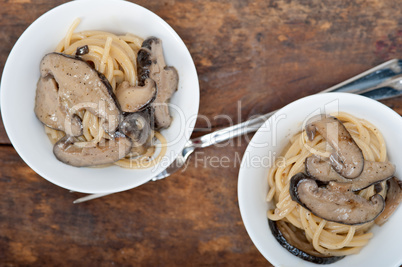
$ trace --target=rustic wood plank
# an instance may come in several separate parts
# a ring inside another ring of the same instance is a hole
[[[240,149],[237,145],[217,153],[214,148],[206,149],[192,158],[186,170],[159,182],[152,182],[135,189],[78,205],[71,204],[73,200],[82,194],[72,194],[44,180],[23,163],[14,150],[8,146],[0,146],[0,185],[4,192],[0,196],[0,262],[4,264],[27,265],[73,265],[92,266],[100,264],[106,266],[113,264],[120,265],[131,264],[153,266],[167,263],[185,266],[191,258],[192,265],[235,265],[240,262],[255,266],[267,264],[251,242],[243,226],[237,206],[237,181],[236,176],[239,166],[232,168],[235,152],[239,158],[247,143],[243,140]],[[226,168],[213,168],[216,160],[226,156],[229,161]],[[199,176],[200,168],[203,169],[204,176]],[[204,157],[213,159],[200,162]]]
[[[0,145],[4,145],[2,144],[8,145],[12,143],[10,141],[5,130],[4,126],[1,115],[0,117]]]

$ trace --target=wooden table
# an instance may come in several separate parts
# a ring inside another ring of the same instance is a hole
[[[175,266],[223,265],[232,266],[270,266],[248,237],[240,216],[237,197],[237,179],[240,160],[247,145],[247,138],[236,139],[223,148],[217,147],[206,148],[190,159],[186,170],[161,181],[148,183],[135,189],[77,205],[71,202],[82,194],[69,192],[46,181],[29,168],[16,153],[2,127],[0,136],[0,266],[61,266]],[[257,0],[253,1],[235,0],[169,0],[155,1],[139,0],[134,2],[151,10],[168,22],[184,40],[195,62],[199,76],[201,99],[199,113],[212,121],[212,131],[229,125],[227,120],[217,115],[227,115],[235,122],[243,121],[255,114],[262,114],[281,107],[292,101],[327,88],[391,58],[402,58],[402,6],[395,0],[347,1]],[[0,72],[3,68],[7,57],[18,36],[41,14],[66,1],[56,0],[0,0]],[[382,101],[402,115],[402,98]],[[208,129],[205,120],[199,119],[194,137],[203,133]],[[214,160],[223,159],[229,163],[221,167],[215,166]]]

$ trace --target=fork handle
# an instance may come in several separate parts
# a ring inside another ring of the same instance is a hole
[[[368,93],[380,88],[382,82],[395,75],[402,73],[401,63],[398,59],[393,59],[356,76],[319,93],[332,92],[346,92],[360,94],[364,95],[376,100],[379,100],[396,96],[395,94],[390,96],[389,94],[382,92],[372,95],[365,95]],[[259,116],[236,125],[213,132],[200,137],[189,140],[186,146],[189,148],[193,146],[196,147],[207,147],[214,144],[225,141],[244,134],[257,131],[266,120],[273,115],[277,111],[272,111],[272,112]],[[91,194],[75,200],[74,203],[80,203],[105,196],[114,193],[113,192],[109,193]]]
[[[381,86],[387,79],[402,72],[401,62],[397,59],[393,59],[366,71],[328,89],[324,90],[318,93],[337,92],[342,92],[360,94],[371,98],[375,100],[380,100],[396,96],[398,95],[395,95],[390,96],[389,93],[381,91],[376,94],[367,94],[382,87]],[[274,114],[277,110],[264,114],[241,123],[219,130],[213,132],[190,140],[187,146],[193,146],[197,148],[201,148],[210,146],[214,144],[220,143],[228,140],[248,133],[255,132],[263,125],[266,120]]]
[[[266,120],[273,115],[276,111],[271,112],[264,115],[261,115],[252,119],[220,130],[215,131],[209,134],[204,135],[200,137],[196,138],[190,140],[191,144],[197,148],[201,148],[206,147],[243,135],[248,133],[257,131]]]

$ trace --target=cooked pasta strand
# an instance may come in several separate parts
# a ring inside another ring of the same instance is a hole
[[[111,85],[114,91],[121,82],[127,81],[132,85],[137,85],[137,54],[142,45],[143,39],[132,34],[118,36],[112,33],[100,31],[84,31],[76,33],[74,32],[81,20],[76,19],[68,29],[66,35],[56,48],[55,52],[71,55],[75,55],[77,48],[87,45],[90,52],[81,56],[82,59],[93,64],[95,69],[104,75]],[[151,167],[159,163],[165,154],[167,149],[166,140],[162,134],[158,132],[154,132],[154,136],[158,144],[152,144],[141,156],[134,152],[129,155],[113,164],[126,168],[138,169]],[[77,113],[82,120],[83,130],[83,135],[78,138],[79,142],[74,143],[82,147],[95,145],[105,138],[106,139],[112,138],[105,132],[101,126],[103,122],[98,120],[100,119],[88,111],[82,110]],[[46,132],[53,144],[63,137],[65,133],[46,127],[45,128]]]

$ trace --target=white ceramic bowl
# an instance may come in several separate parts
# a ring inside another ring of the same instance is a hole
[[[189,138],[193,129],[198,111],[199,101],[199,85],[196,70],[190,54],[184,43],[172,28],[158,16],[146,9],[130,2],[115,0],[83,0],[66,3],[51,10],[40,17],[22,34],[9,55],[3,73],[1,85],[1,112],[7,133],[14,147],[23,160],[37,173],[54,184],[73,191],[88,193],[99,193],[123,191],[143,184],[162,171],[174,160]],[[52,147],[44,131],[43,124],[34,116],[34,105],[36,86],[39,76],[39,63],[45,54],[53,51],[75,18],[80,18],[81,22],[76,31],[87,30],[100,30],[109,31],[117,34],[132,33],[144,38],[151,36],[156,36],[162,40],[167,64],[175,67],[179,74],[179,86],[178,90],[171,99],[173,120],[172,125],[162,133],[170,144],[165,157],[156,167],[139,170],[133,170],[125,169],[115,166],[104,168],[80,168],[72,167],[62,163],[55,158],[52,151]]]
[[[317,266],[317,265],[303,260],[293,255],[280,245],[273,236],[269,228],[266,214],[267,210],[273,207],[272,203],[266,203],[265,198],[268,191],[267,177],[269,168],[273,163],[273,156],[279,156],[291,137],[302,130],[302,122],[310,115],[315,112],[328,113],[339,111],[343,111],[367,120],[377,126],[383,135],[387,145],[389,160],[397,166],[396,176],[402,179],[402,156],[401,152],[402,144],[401,134],[402,130],[402,117],[386,106],[376,101],[357,95],[342,93],[328,93],[305,97],[290,104],[281,109],[262,126],[252,139],[245,152],[239,174],[238,187],[238,198],[242,218],[247,231],[256,247],[269,262],[276,266]],[[399,266],[402,262],[401,248],[402,244],[402,233],[401,229],[402,217],[402,207],[399,207],[387,223],[380,227],[376,226],[372,229],[374,236],[369,243],[359,254],[349,256],[329,266]]]

